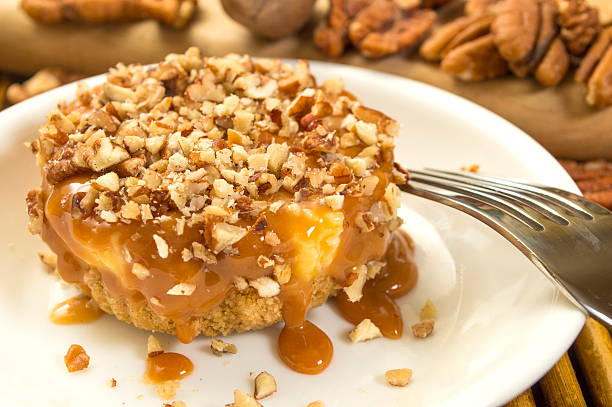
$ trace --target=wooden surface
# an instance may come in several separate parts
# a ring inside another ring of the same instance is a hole
[[[161,26],[154,21],[83,27],[70,24],[47,26],[34,23],[17,8],[18,0],[2,0],[0,4],[0,70],[24,73],[31,73],[46,66],[60,66],[87,74],[101,73],[119,61],[148,63],[160,61],[168,52],[181,52],[191,45],[199,46],[206,55],[221,55],[229,52],[246,53],[253,55],[330,60],[312,45],[312,29],[324,10],[325,2],[319,2],[315,16],[309,26],[297,35],[273,42],[256,38],[225,15],[217,0],[203,0],[195,19],[185,30],[175,30]],[[597,110],[589,108],[584,101],[584,86],[573,83],[570,77],[558,88],[544,88],[531,79],[522,80],[511,77],[471,84],[460,82],[441,71],[437,65],[424,62],[412,54],[397,55],[379,60],[368,60],[352,50],[343,56],[330,61],[365,67],[400,75],[433,85],[469,99],[499,114],[514,123],[535,138],[557,157],[579,159],[612,158],[612,108]],[[447,7],[440,17],[443,21],[460,12],[460,2],[453,6]]]
[[[566,352],[557,363],[540,381],[541,388],[548,405],[556,407],[587,407],[573,367]]]
[[[612,339],[609,332],[599,323],[589,318],[582,331],[570,351],[576,354],[579,363],[574,365],[566,353],[556,364],[539,382],[505,406],[510,407],[578,407],[585,406],[612,407]],[[6,87],[15,77],[0,74],[0,110],[5,107]],[[534,394],[543,396],[534,398]],[[582,382],[587,384],[581,387]]]

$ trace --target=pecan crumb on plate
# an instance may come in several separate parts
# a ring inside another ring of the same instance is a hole
[[[83,347],[77,344],[72,344],[69,348],[64,358],[65,365],[69,372],[74,372],[86,369],[89,365],[90,357],[86,352]]]

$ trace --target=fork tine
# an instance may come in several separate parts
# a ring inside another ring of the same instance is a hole
[[[491,185],[499,185],[522,192],[546,201],[560,208],[567,214],[571,216],[576,216],[591,221],[594,217],[591,211],[593,204],[589,201],[578,195],[573,194],[567,191],[541,186],[533,185],[524,181],[500,177],[492,177],[475,174],[470,174],[451,171],[433,169],[427,168],[426,171],[471,180],[477,182],[482,182]],[[609,214],[604,208],[599,207],[595,213],[603,215]],[[557,191],[563,191],[562,195]]]
[[[535,258],[534,254],[525,244],[520,236],[530,235],[534,233],[533,228],[517,218],[510,216],[505,212],[496,208],[491,208],[498,210],[484,209],[490,205],[478,199],[451,191],[442,189],[433,191],[432,186],[417,187],[411,184],[403,184],[398,186],[404,192],[438,202],[447,206],[449,206],[468,214],[486,224],[503,236],[531,259]]]
[[[556,210],[547,205],[539,199],[536,199],[531,196],[524,193],[517,192],[511,189],[499,185],[483,183],[470,180],[472,179],[461,177],[453,177],[435,174],[430,174],[426,171],[410,170],[411,174],[416,174],[438,178],[473,189],[490,194],[510,202],[519,207],[525,212],[532,214],[532,217],[539,217],[540,215],[557,224],[566,226],[570,223]]]
[[[413,184],[416,182],[434,187],[442,190],[451,191],[471,199],[474,199],[490,208],[500,211],[514,218],[534,230],[541,231],[544,229],[543,225],[528,213],[523,210],[512,203],[495,197],[485,192],[478,191],[472,188],[465,186],[458,186],[446,183],[442,183],[436,180],[437,176],[433,177],[435,179],[430,179],[417,175],[411,177],[410,183]],[[483,207],[479,209],[485,210]]]

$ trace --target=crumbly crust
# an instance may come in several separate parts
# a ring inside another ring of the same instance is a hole
[[[227,335],[231,333],[261,329],[282,321],[281,302],[278,296],[265,298],[260,296],[254,288],[247,288],[241,291],[235,290],[225,298],[222,303],[204,315],[192,318],[188,323],[188,328],[199,334],[207,336]],[[101,309],[121,320],[142,329],[177,335],[177,331],[174,319],[157,314],[150,307],[145,300],[136,304],[127,301],[123,298],[111,295],[105,287],[98,273],[92,270],[86,274],[83,290],[89,293],[93,299],[97,302]],[[310,306],[315,307],[323,305],[330,296],[334,296],[338,289],[337,284],[329,277],[318,277],[314,282],[312,298]]]

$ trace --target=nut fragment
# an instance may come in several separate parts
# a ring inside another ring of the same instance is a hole
[[[273,271],[276,281],[280,284],[285,284],[289,282],[291,278],[292,272],[291,265],[287,263],[285,264],[278,264],[274,266],[274,271]]]
[[[167,292],[168,295],[179,296],[190,296],[194,292],[196,288],[196,284],[182,283],[178,283],[169,289]]]
[[[149,270],[143,265],[139,263],[133,263],[131,271],[139,280],[143,280],[151,276],[151,274]]]
[[[99,177],[92,181],[93,186],[100,190],[114,192],[118,191],[120,187],[118,175],[114,172],[109,172]]]
[[[431,300],[429,299],[428,298],[425,304],[421,310],[419,316],[422,321],[425,320],[432,320],[436,318],[437,316],[437,310],[435,306]]]
[[[180,388],[180,382],[177,380],[169,380],[156,384],[156,391],[159,397],[165,400],[169,400],[175,398],[177,390]]]
[[[357,267],[355,271],[350,275],[348,281],[351,284],[342,288],[344,290],[350,302],[356,302],[360,300],[363,294],[363,288],[365,284],[367,273],[367,267],[364,265]]]
[[[380,337],[382,337],[382,334],[380,330],[371,320],[366,318],[359,323],[349,334],[349,337],[352,343],[356,343],[366,341]]]
[[[164,352],[163,348],[158,340],[155,336],[151,335],[149,335],[147,339],[147,357],[151,358],[156,356]]]
[[[308,404],[307,407],[325,407],[325,405],[322,401],[318,400],[319,401],[315,401]]]
[[[280,287],[278,282],[267,276],[263,276],[258,278],[254,280],[249,281],[249,285],[257,290],[259,297],[272,297],[278,295],[280,292]]]
[[[228,407],[262,407],[260,403],[254,398],[239,390],[234,390],[234,403],[225,405]]]
[[[40,261],[52,270],[55,270],[57,266],[57,256],[55,253],[51,252],[39,252],[38,254]]]
[[[413,373],[411,369],[405,368],[401,369],[397,369],[389,370],[385,373],[385,378],[389,384],[394,386],[403,387],[407,385],[410,381]]]
[[[429,336],[433,331],[435,323],[434,320],[428,319],[429,320],[424,320],[412,326],[412,331],[414,336],[418,338],[425,338]]]
[[[83,348],[83,347],[77,344],[72,344],[69,348],[64,358],[64,362],[68,371],[71,372],[79,371],[87,368],[89,364],[90,358]]]
[[[159,256],[164,259],[168,257],[169,252],[169,248],[167,243],[163,238],[156,234],[154,234],[153,237],[154,240],[158,251]]]
[[[237,347],[233,344],[227,343],[217,339],[212,338],[210,347],[213,354],[220,357],[223,353],[227,353],[236,354],[237,352]]]
[[[239,241],[247,234],[247,229],[225,223],[216,223],[212,231],[212,237],[215,242],[213,249],[214,252],[217,253]]]
[[[258,374],[255,379],[254,384],[255,388],[254,395],[255,399],[260,400],[267,397],[271,395],[277,391],[277,385],[274,377],[265,371]]]

